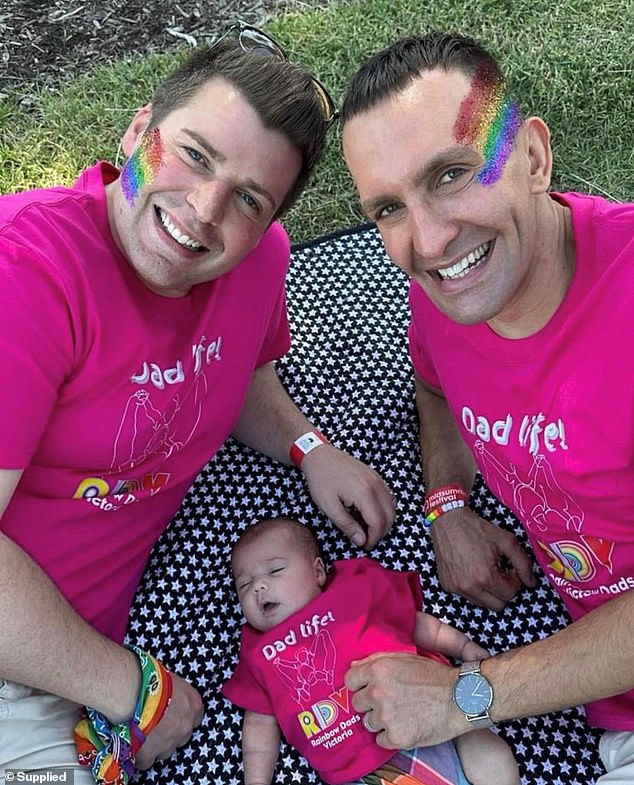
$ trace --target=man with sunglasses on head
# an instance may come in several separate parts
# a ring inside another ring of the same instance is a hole
[[[75,785],[119,775],[123,778],[166,757],[189,739],[204,711],[198,691],[146,653],[121,646],[131,601],[151,548],[176,511],[198,472],[231,435],[279,461],[301,466],[314,501],[354,543],[370,549],[392,524],[395,506],[386,485],[373,470],[330,445],[288,398],[272,363],[290,348],[284,293],[290,243],[277,219],[296,199],[321,155],[334,107],[324,88],[306,70],[288,62],[275,42],[255,29],[241,24],[214,46],[196,52],[156,89],[152,102],[138,111],[123,136],[122,147],[127,159],[121,171],[104,162],[85,170],[74,185],[5,196],[0,201],[0,347],[2,352],[0,438],[0,622],[0,770],[75,766]],[[367,530],[349,512],[353,506],[362,514]],[[90,707],[79,724],[80,706]]]
[[[382,746],[401,747],[436,744],[479,726],[586,704],[589,724],[606,729],[599,751],[609,773],[598,782],[613,785],[634,783],[634,441],[632,364],[621,354],[633,334],[634,204],[615,204],[597,196],[549,192],[552,158],[548,128],[539,117],[522,117],[496,61],[477,42],[461,36],[435,33],[401,40],[369,59],[354,76],[342,108],[344,151],[366,214],[376,222],[390,258],[410,275],[410,352],[415,370],[426,498],[424,510],[444,587],[498,611],[522,588],[535,586],[529,557],[514,536],[477,516],[467,505],[477,467],[494,493],[515,512],[525,528],[535,556],[568,608],[574,623],[551,637],[497,656],[451,669],[416,658],[378,657],[354,666],[347,676],[357,710],[366,712]]]

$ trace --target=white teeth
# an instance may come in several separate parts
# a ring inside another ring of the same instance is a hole
[[[158,213],[161,223],[169,235],[177,242],[181,245],[193,250],[200,250],[203,246],[182,232],[176,227],[171,222],[165,213],[160,209]]]
[[[437,270],[437,272],[443,280],[454,280],[465,276],[473,267],[477,265],[488,252],[490,248],[490,242],[487,242],[477,248],[451,267]]]

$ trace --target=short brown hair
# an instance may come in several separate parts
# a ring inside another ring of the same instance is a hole
[[[364,61],[353,77],[346,92],[341,111],[342,124],[383,100],[401,92],[420,76],[421,71],[441,68],[447,71],[458,70],[470,77],[482,66],[499,81],[505,81],[500,66],[492,55],[473,39],[462,35],[434,31],[422,36],[409,36],[399,40]]]
[[[295,182],[277,211],[275,218],[286,211],[298,198],[323,154],[327,131],[322,102],[314,87],[310,73],[299,65],[253,52],[244,52],[237,43],[227,39],[215,45],[202,47],[196,50],[156,88],[152,100],[152,115],[149,127],[156,126],[171,112],[183,106],[211,79],[221,77],[237,88],[257,114],[265,128],[281,132],[301,154],[302,166]]]

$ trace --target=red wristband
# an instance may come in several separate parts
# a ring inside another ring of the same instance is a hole
[[[425,527],[429,529],[432,523],[442,515],[449,511],[463,507],[468,503],[468,495],[461,486],[455,485],[445,485],[437,488],[427,493],[423,509]]]
[[[290,460],[293,465],[300,469],[304,457],[314,449],[323,444],[329,444],[328,439],[319,431],[315,429],[300,436],[292,445],[290,451]]]
[[[455,502],[463,502],[459,506],[464,506],[468,501],[468,495],[461,486],[451,484],[439,487],[433,490],[427,491],[423,511],[425,517],[432,511]]]

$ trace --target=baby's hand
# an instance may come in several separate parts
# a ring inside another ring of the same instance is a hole
[[[461,658],[463,662],[467,662],[489,658],[490,655],[488,651],[469,639],[464,644],[461,654]]]

